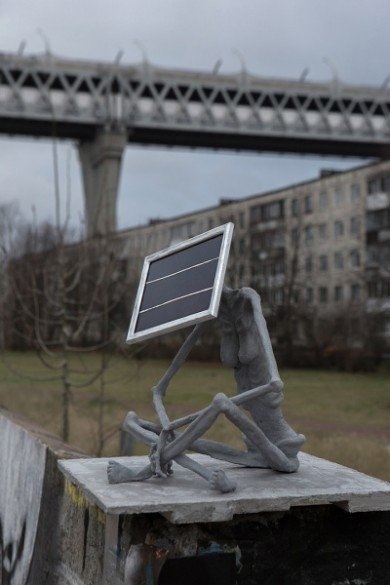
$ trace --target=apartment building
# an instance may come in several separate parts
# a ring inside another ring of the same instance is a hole
[[[242,199],[224,199],[216,206],[165,220],[150,220],[149,224],[119,232],[114,236],[122,255],[128,262],[128,272],[132,277],[139,272],[144,256],[179,241],[201,233],[219,224],[232,221],[235,227],[227,278],[230,286],[251,286],[260,292],[265,310],[292,302],[315,308],[324,315],[356,306],[366,307],[371,311],[383,311],[384,327],[390,336],[390,160],[339,172],[324,170],[318,178],[273,191],[258,194]]]

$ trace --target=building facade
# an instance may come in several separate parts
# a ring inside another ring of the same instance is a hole
[[[235,225],[227,279],[230,286],[251,286],[260,292],[265,312],[276,314],[285,318],[287,313],[305,311],[329,321],[330,315],[352,315],[362,310],[381,315],[382,333],[390,337],[390,160],[339,172],[323,170],[320,177],[277,190],[258,194],[240,200],[226,199],[220,201],[219,205],[167,220],[152,220],[146,225],[118,232],[114,237],[122,258],[128,258],[128,277],[137,278],[143,259],[146,255],[231,220]],[[299,338],[299,327],[294,329]],[[358,327],[352,322],[351,327]]]

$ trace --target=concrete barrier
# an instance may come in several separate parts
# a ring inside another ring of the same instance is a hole
[[[282,475],[266,470],[229,469],[228,473],[237,474],[238,490],[233,494],[214,494],[205,486],[196,490],[197,500],[192,502],[194,477],[176,468],[170,487],[161,480],[152,479],[142,484],[109,486],[105,479],[106,460],[90,459],[25,419],[0,409],[0,455],[1,585],[133,585],[138,582],[153,585],[231,585],[254,585],[260,583],[271,585],[327,585],[358,584],[383,585],[390,582],[390,485],[335,464],[303,455],[302,474]],[[127,463],[145,464],[144,460],[130,458]],[[252,481],[257,482],[257,492],[252,494]],[[175,481],[178,486],[175,503]]]
[[[82,518],[75,519],[75,514],[68,514],[67,499],[65,492],[65,481],[57,466],[58,459],[83,458],[83,453],[62,442],[59,438],[45,431],[35,424],[23,417],[0,408],[0,564],[1,568],[0,585],[53,585],[77,582],[70,580],[66,569],[68,558],[72,558],[83,542],[84,534],[76,533],[76,525],[85,523]],[[60,577],[62,573],[67,576]]]
[[[192,454],[192,458],[210,468],[221,467],[237,485],[237,491],[224,494],[211,490],[206,481],[173,463],[174,474],[167,479],[153,478],[146,481],[111,485],[107,482],[107,458],[60,461],[59,465],[77,494],[100,508],[105,518],[105,548],[103,574],[103,585],[182,585],[234,585],[254,585],[261,582],[270,585],[301,585],[382,584],[390,581],[390,484],[329,461],[301,453],[299,472],[291,474],[276,473],[268,469],[251,469],[216,461],[204,455]],[[117,460],[135,470],[142,470],[148,463],[147,457],[122,457]]]

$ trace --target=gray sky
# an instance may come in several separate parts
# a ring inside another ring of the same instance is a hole
[[[142,60],[137,40],[145,46],[150,63],[161,66],[211,71],[218,58],[223,60],[221,72],[239,71],[239,61],[231,49],[236,48],[244,55],[248,71],[257,75],[298,78],[304,68],[310,67],[309,80],[326,80],[330,78],[330,69],[322,60],[324,56],[336,63],[341,81],[379,86],[390,73],[389,52],[390,3],[386,0],[198,0],[194,3],[187,0],[65,0],[0,0],[0,52],[16,51],[23,40],[26,44],[25,54],[43,53],[45,43],[37,30],[41,29],[49,41],[51,51],[57,56],[112,61],[119,50],[124,50],[123,63],[134,63]],[[362,161],[279,155],[244,155],[128,147],[125,155],[118,204],[119,228],[144,222],[150,217],[165,217],[212,205],[221,197],[241,197],[313,177],[321,167],[347,168]],[[53,197],[52,145],[47,141],[2,137],[0,141],[0,203],[17,199],[28,218],[34,204],[39,219],[52,218],[54,206]],[[60,143],[59,160],[64,199],[67,164],[71,167],[72,214],[74,222],[83,216],[81,178],[76,149],[71,143]]]

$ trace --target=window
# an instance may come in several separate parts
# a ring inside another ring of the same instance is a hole
[[[239,241],[239,247],[238,245],[239,253],[240,255],[244,254],[245,248],[245,241],[242,237]]]
[[[326,241],[327,239],[327,225],[325,224],[321,224],[318,226],[320,242],[321,241]]]
[[[291,230],[291,244],[293,245],[297,245],[299,242],[299,231],[297,227],[296,227]]]
[[[265,262],[261,262],[257,267],[258,272],[263,276],[267,276],[267,265]]]
[[[213,219],[209,218],[208,223],[208,229],[212,229],[214,225]]]
[[[268,267],[265,269],[264,274],[268,274],[268,276],[274,276],[282,274],[284,274],[284,259],[278,259],[273,262],[272,261],[268,263]]]
[[[371,178],[373,179],[369,179],[367,183],[367,190],[368,194],[372,194],[380,192],[380,181],[376,178]]]
[[[334,234],[335,238],[341,238],[344,234],[344,224],[342,221],[338,220],[339,221],[335,221],[334,226]]]
[[[292,200],[291,205],[291,210],[292,216],[296,217],[297,216],[299,215],[299,200],[295,198],[295,199]]]
[[[360,232],[360,218],[358,217],[352,217],[350,221],[350,232],[352,236],[358,236]]]
[[[274,230],[268,230],[263,232],[259,235],[258,244],[257,248],[260,248],[264,250],[274,248],[272,249],[283,247],[285,240],[285,235],[284,230],[280,229]]]
[[[350,264],[352,268],[356,268],[360,266],[360,255],[359,250],[352,250],[350,253]]]
[[[306,301],[309,303],[313,302],[313,289],[311,287],[307,287],[305,293]]]
[[[277,219],[283,217],[283,204],[282,200],[277,202],[268,204],[266,207],[266,213],[267,219]]]
[[[386,279],[377,279],[379,280],[369,281],[368,284],[368,296],[372,298],[390,298],[390,280]]]
[[[319,196],[319,206],[321,211],[323,211],[327,209],[328,207],[328,196],[327,192],[321,192]]]
[[[170,227],[170,239],[171,243],[182,240],[187,239],[195,234],[196,230],[196,225],[194,221],[190,221],[185,223]]]
[[[328,291],[327,287],[319,287],[319,301],[322,303],[326,303],[328,300]]]
[[[283,288],[276,288],[273,295],[274,299],[274,303],[279,305],[283,303],[284,299],[284,292]]]
[[[384,298],[389,298],[390,296],[390,280],[382,280],[380,289],[381,291],[381,296]]]
[[[343,299],[343,287],[340,285],[336,285],[334,288],[334,301],[337,302],[341,302]]]
[[[283,247],[285,244],[285,233],[283,229],[279,229],[275,231],[275,234],[273,247],[277,248],[278,247]]]
[[[378,175],[372,177],[368,180],[367,185],[368,194],[381,193],[388,193],[390,190],[390,173],[382,173]]]
[[[244,212],[240,212],[239,215],[239,224],[240,228],[244,228],[245,226],[245,216]]]
[[[305,271],[308,273],[312,272],[313,263],[312,260],[312,256],[307,256],[305,259]]]
[[[328,259],[327,255],[320,255],[319,260],[319,270],[322,271],[327,271],[328,269]]]
[[[367,185],[368,189],[368,194],[372,194],[381,192],[383,191],[382,186],[382,181],[380,176],[376,176],[368,180],[368,184]]]
[[[351,299],[352,301],[356,301],[360,300],[361,288],[360,284],[352,284],[351,287]]]
[[[351,187],[351,202],[353,203],[357,203],[360,199],[360,185],[358,184],[352,184]]]
[[[251,210],[251,222],[253,223],[261,221],[267,221],[276,219],[280,219],[284,217],[284,200],[274,202],[255,206]]]
[[[342,207],[344,203],[344,193],[342,189],[336,189],[334,193],[334,199],[336,207]]]
[[[308,244],[312,242],[314,238],[313,227],[312,225],[309,225],[304,228],[304,235],[305,243]]]
[[[313,211],[313,196],[310,194],[309,194],[305,196],[304,201],[304,210],[306,214],[312,213]]]
[[[245,269],[244,265],[239,265],[239,280],[241,283],[244,278],[245,270]]]
[[[340,270],[342,270],[344,266],[343,257],[342,253],[338,251],[339,252],[335,252],[334,257],[334,263],[335,269]]]
[[[279,259],[275,261],[274,266],[274,273],[272,274],[277,275],[284,274],[285,272],[285,263],[283,258],[279,258]]]
[[[367,246],[366,251],[366,261],[368,265],[372,264],[376,264],[379,263],[380,257],[380,248],[375,244]]]
[[[366,215],[366,227],[367,231],[374,231],[382,229],[389,229],[390,225],[390,208],[378,210],[373,211],[369,211]]]
[[[379,283],[378,281],[371,281],[369,282],[368,283],[368,297],[372,298],[376,298],[380,295],[378,295]]]

